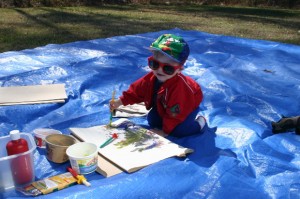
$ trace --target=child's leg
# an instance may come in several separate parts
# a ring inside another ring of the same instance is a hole
[[[199,122],[195,120],[197,115],[199,111],[199,108],[198,108],[192,112],[186,119],[185,121],[184,121],[175,128],[170,135],[173,136],[178,137],[182,137],[196,134],[200,134],[204,132],[201,131],[203,127],[200,126]]]
[[[162,126],[162,118],[160,117],[156,108],[152,108],[149,112],[147,118],[149,125],[152,128],[160,128],[161,130]]]

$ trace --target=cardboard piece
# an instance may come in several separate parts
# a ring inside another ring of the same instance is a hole
[[[96,171],[97,172],[105,177],[110,177],[118,174],[124,172],[119,166],[110,161],[100,154],[98,152],[98,165]]]
[[[28,104],[52,103],[63,103],[67,97],[65,89],[64,84],[51,84],[49,85],[41,85],[27,86],[5,87],[0,87],[0,105],[7,105]]]
[[[186,154],[194,152],[192,151],[194,150],[182,147],[148,130],[134,124],[126,119],[121,119],[112,123],[112,127],[106,125],[90,127],[91,128],[70,128],[72,135],[83,141],[93,143],[99,146],[99,153],[102,157],[101,161],[109,167],[113,164],[112,170],[110,168],[106,168],[102,165],[99,173],[109,173],[113,170],[114,172],[119,173],[123,170],[129,173],[134,172],[142,168],[159,161],[173,156],[182,157],[186,156]],[[100,146],[108,140],[113,134],[117,134],[119,136],[109,144],[102,148]]]

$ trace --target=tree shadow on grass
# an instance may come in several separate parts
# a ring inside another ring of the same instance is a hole
[[[32,14],[23,9],[14,8],[14,10],[22,16],[25,17],[28,22],[17,26],[16,28],[10,28],[10,30],[0,29],[0,32],[9,31],[13,33],[14,40],[11,43],[9,49],[12,50],[21,50],[23,45],[25,48],[29,48],[44,45],[51,43],[65,43],[77,41],[88,40],[98,38],[103,38],[140,33],[145,33],[155,31],[159,31],[163,29],[171,29],[180,25],[181,24],[176,22],[172,23],[165,23],[161,21],[149,21],[135,19],[132,17],[119,14],[113,14],[97,12],[93,12],[93,8],[83,8],[87,11],[74,13],[69,10],[69,8],[48,8],[35,8],[35,10],[42,10],[41,14]],[[30,28],[35,30],[30,30],[26,33],[18,31],[17,28],[21,30],[28,28],[28,24],[34,27]],[[92,33],[88,32],[90,28],[94,29]],[[84,27],[88,27],[85,31]],[[118,8],[113,7],[113,9],[117,9]]]
[[[98,7],[83,7],[79,9],[65,8],[50,8],[46,7],[34,8],[38,11],[30,14],[30,10],[16,8],[15,11],[27,19],[27,23],[17,24],[14,26],[0,28],[0,34],[7,35],[1,39],[5,45],[5,49],[13,50],[17,50],[45,45],[51,43],[63,43],[101,38],[159,31],[176,28],[187,29],[193,29],[196,24],[186,21],[170,21],[166,22],[158,19],[148,18],[139,19],[142,13],[153,12],[171,17],[175,15],[173,14],[186,16],[186,14],[200,18],[212,18],[221,17],[225,19],[233,19],[239,23],[257,22],[257,24],[267,25],[268,24],[282,27],[292,31],[298,31],[300,24],[299,20],[296,20],[297,13],[293,11],[261,9],[251,8],[240,8],[209,6],[110,6],[102,6]],[[298,42],[294,40],[285,42],[293,43]],[[4,32],[11,32],[9,36]],[[245,29],[239,31],[251,31]],[[251,34],[255,35],[255,29]],[[201,26],[200,22],[196,26]],[[130,12],[136,14],[128,14]]]
[[[278,10],[270,9],[256,8],[234,7],[209,6],[203,6],[199,7],[186,7],[178,8],[178,11],[180,11],[197,14],[205,13],[208,17],[222,17],[242,20],[246,22],[253,21],[251,22],[256,22],[264,24],[268,24],[279,25],[291,29],[298,30],[300,26],[300,13],[293,12],[289,10]],[[294,18],[298,18],[298,20],[287,20],[289,17]]]

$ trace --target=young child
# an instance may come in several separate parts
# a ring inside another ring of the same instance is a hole
[[[110,110],[116,109],[121,105],[127,106],[126,105],[144,102],[147,109],[151,109],[148,114],[147,119],[150,126],[154,132],[164,136],[169,135],[180,137],[201,133],[206,121],[204,117],[197,115],[199,111],[199,106],[203,98],[202,91],[198,83],[189,77],[182,74],[183,66],[189,55],[189,47],[182,37],[170,34],[164,34],[151,44],[150,50],[153,54],[153,56],[148,57],[148,65],[152,71],[131,84],[128,90],[124,92],[122,96],[118,99],[110,102]]]

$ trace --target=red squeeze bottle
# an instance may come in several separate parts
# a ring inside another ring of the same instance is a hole
[[[29,183],[33,180],[32,163],[31,159],[30,154],[25,154],[27,155],[21,155],[12,159],[11,162],[11,170],[15,185],[23,185]],[[28,144],[26,140],[22,138],[20,138],[20,135],[19,130],[14,130],[10,132],[10,135],[11,141],[8,142],[6,146],[7,154],[10,155],[20,154],[29,150]]]

